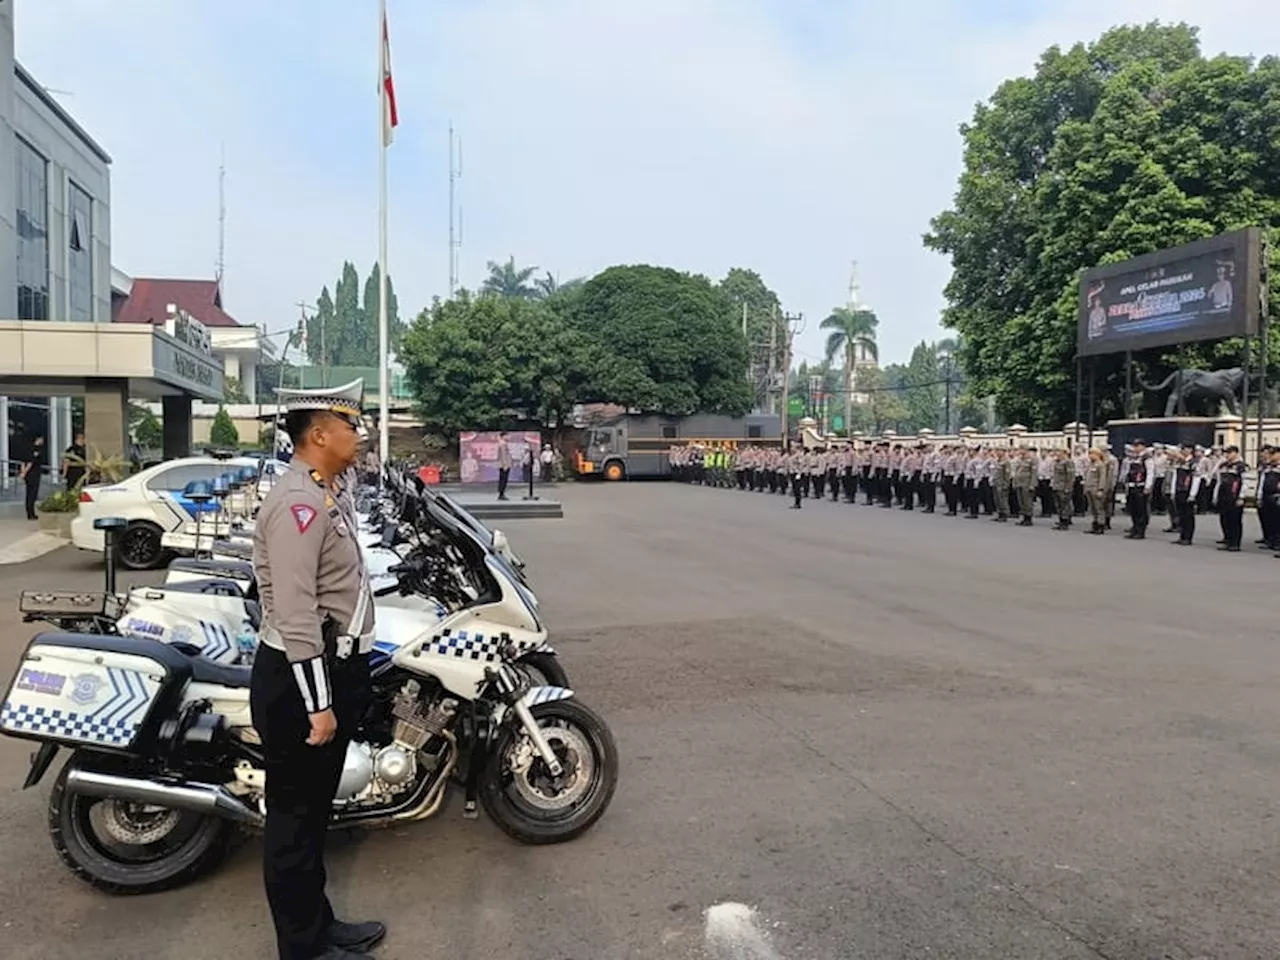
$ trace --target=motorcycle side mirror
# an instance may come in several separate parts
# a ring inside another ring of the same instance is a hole
[[[394,521],[390,521],[382,527],[381,539],[380,543],[382,547],[388,549],[392,548],[395,544],[398,533],[398,526]]]

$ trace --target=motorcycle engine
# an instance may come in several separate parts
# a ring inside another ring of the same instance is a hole
[[[437,756],[426,748],[445,731],[457,712],[457,700],[444,698],[436,702],[425,702],[421,695],[421,685],[410,679],[400,690],[392,704],[392,742],[383,746],[362,742],[349,743],[336,797],[337,803],[385,803],[415,784],[422,767],[435,765]]]

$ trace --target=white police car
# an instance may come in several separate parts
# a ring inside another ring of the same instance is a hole
[[[71,539],[76,548],[102,553],[104,544],[102,532],[94,529],[94,521],[100,518],[119,517],[127,521],[127,527],[116,535],[115,550],[117,562],[129,569],[156,569],[167,561],[169,552],[162,541],[166,533],[179,530],[195,519],[202,507],[183,494],[191,483],[212,480],[216,477],[239,468],[262,466],[261,484],[265,490],[286,466],[282,461],[240,457],[220,459],[209,455],[175,459],[153,466],[116,483],[87,485],[82,488],[78,514],[71,522]],[[205,511],[214,510],[217,504],[203,504]]]

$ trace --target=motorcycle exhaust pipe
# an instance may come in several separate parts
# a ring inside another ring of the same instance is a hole
[[[68,772],[66,786],[68,791],[94,797],[109,798],[214,816],[252,826],[262,827],[264,820],[261,814],[221,786],[158,780],[147,777],[122,776],[80,769],[73,769]]]

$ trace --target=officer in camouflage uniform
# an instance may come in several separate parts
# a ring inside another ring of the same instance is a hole
[[[374,947],[386,933],[383,924],[338,922],[325,893],[324,849],[329,820],[348,745],[371,697],[368,658],[373,638],[374,610],[352,505],[338,478],[358,459],[361,438],[360,407],[362,380],[339,389],[280,392],[286,409],[285,426],[295,449],[288,470],[278,479],[260,507],[254,534],[254,564],[264,613],[250,689],[252,717],[261,740],[266,771],[266,820],[263,850],[265,885],[282,960],[345,960]]]
[[[1055,526],[1054,530],[1065,531],[1071,526],[1074,513],[1075,486],[1077,479],[1077,469],[1075,459],[1065,448],[1058,448],[1055,452],[1051,482],[1058,514],[1058,522]]]
[[[1088,501],[1091,524],[1090,528],[1086,533],[1093,535],[1103,535],[1105,531],[1105,522],[1106,518],[1104,501],[1108,494],[1114,499],[1114,487],[1108,487],[1109,472],[1103,452],[1096,448],[1090,450],[1083,480],[1084,491]]]
[[[1031,526],[1033,522],[1034,499],[1038,478],[1039,458],[1030,448],[1021,450],[1014,464],[1012,481],[1020,519],[1020,526]]]

